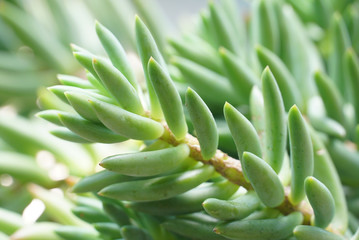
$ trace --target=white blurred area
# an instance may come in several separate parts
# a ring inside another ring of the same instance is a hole
[[[33,199],[29,205],[25,208],[22,214],[22,217],[24,221],[26,224],[30,224],[35,223],[40,216],[41,216],[45,209],[45,205],[44,204],[41,200],[37,199]]]
[[[172,28],[172,31],[183,30],[191,27],[198,17],[198,15],[201,11],[207,7],[209,0],[180,0],[182,1],[174,0],[157,0],[163,10],[165,14],[171,22],[170,23],[170,28]],[[244,12],[248,11],[248,2],[244,0],[232,0],[237,2],[238,7],[238,11]],[[233,1],[231,0],[221,0],[224,1]]]

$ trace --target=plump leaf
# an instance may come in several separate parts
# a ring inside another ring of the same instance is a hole
[[[250,152],[259,157],[261,157],[262,152],[258,136],[256,131],[253,126],[248,119],[241,114],[241,113],[228,103],[226,103],[224,107],[224,115],[233,138],[236,145],[237,150],[239,158],[242,160],[243,152]]]
[[[235,34],[231,26],[231,23],[228,17],[221,7],[211,2],[209,5],[210,14],[211,16],[212,26],[217,34],[215,35],[216,37],[217,42],[219,46],[222,46],[228,49],[234,53],[239,54],[240,50],[239,49],[239,45],[237,42]]]
[[[205,103],[195,91],[190,88],[188,88],[186,92],[186,106],[188,111],[195,130],[196,131],[196,135],[199,141],[201,147],[201,151],[203,158],[207,160],[214,156],[217,150],[218,146],[218,132],[216,124],[212,114],[209,109]]]
[[[84,143],[92,143],[92,142],[81,137],[75,133],[66,128],[57,128],[50,131],[49,132],[53,135],[59,138],[70,142],[86,144]]]
[[[189,213],[197,212],[203,209],[202,204],[207,198],[227,199],[231,196],[237,191],[239,186],[230,182],[226,180],[224,181],[207,183],[203,183],[197,187],[177,196],[167,199],[159,201],[141,202],[132,202],[127,205],[134,210],[150,214],[157,216],[164,216],[177,215]]]
[[[322,73],[318,71],[319,72],[316,72],[314,77],[319,93],[320,94],[324,104],[327,115],[331,118],[335,120],[344,126],[346,126],[346,121],[343,109],[344,102],[341,96],[339,91],[334,83],[329,77]]]
[[[291,190],[291,200],[294,204],[298,204],[305,197],[304,184],[305,179],[313,174],[314,167],[313,152],[313,148],[309,132],[307,128],[306,123],[299,110],[295,104],[290,110],[288,114],[288,124],[290,144],[291,164],[292,173]]]
[[[144,110],[140,101],[138,94],[136,90],[126,78],[123,74],[112,65],[105,60],[98,58],[93,58],[92,63],[94,69],[101,80],[103,84],[106,88],[111,94],[120,104],[125,110],[138,114],[143,114]]]
[[[353,49],[349,49],[346,51],[345,60],[345,64],[347,72],[347,75],[349,79],[349,89],[351,90],[351,94],[353,99],[353,104],[355,111],[356,121],[359,122],[359,96],[358,92],[359,86],[359,63],[358,56]]]
[[[266,160],[277,173],[279,172],[282,166],[286,145],[287,132],[285,111],[281,93],[276,81],[269,68],[267,67],[264,71],[262,75],[262,89],[264,102],[265,130],[265,142],[266,146],[265,151]]]
[[[210,166],[205,166],[198,169],[191,170],[184,173],[179,173],[171,175],[154,178],[146,180],[140,180],[134,181],[115,184],[106,187],[99,192],[99,194],[104,196],[121,200],[134,201],[151,201],[167,199],[175,196],[181,193],[183,193],[197,186],[203,182],[209,179],[214,173],[214,169]]]
[[[298,212],[294,212],[286,216],[281,217],[272,219],[248,220],[242,220],[225,223],[220,224],[215,227],[214,231],[219,234],[232,239],[244,240],[253,239],[269,240],[278,239],[284,239],[292,234],[293,229],[302,222],[303,218],[302,214]]]
[[[335,210],[334,200],[330,192],[325,185],[315,178],[313,177],[308,177],[305,181],[305,191],[309,201],[314,211],[314,225],[322,228],[326,228],[331,221],[334,216]]]
[[[141,60],[146,81],[147,88],[150,100],[151,110],[151,114],[156,118],[162,118],[162,113],[161,108],[155,92],[151,83],[150,78],[148,72],[147,64],[151,57],[155,59],[160,65],[167,73],[167,70],[165,62],[150,31],[140,18],[136,16],[135,24],[136,28],[136,37],[137,47]]]
[[[183,160],[189,155],[189,148],[185,143],[176,147],[169,148],[158,150],[151,151],[117,155],[111,156],[103,159],[100,165],[108,170],[131,176],[152,176],[166,172],[175,168],[180,165]]]
[[[242,161],[243,165],[243,169],[253,187],[261,201],[268,207],[275,207],[280,205],[284,200],[284,188],[277,175],[274,171],[266,162],[255,155],[248,152],[244,152]]]
[[[264,47],[260,46],[256,46],[256,51],[258,58],[262,66],[264,67],[268,66],[273,74],[275,78],[281,93],[286,110],[288,110],[293,104],[302,105],[301,100],[301,95],[294,78],[280,58],[272,52]]]
[[[163,134],[164,130],[163,126],[159,123],[155,121],[145,117],[143,117],[127,111],[117,106],[107,103],[96,100],[89,100],[98,117],[105,126],[114,132],[129,138],[142,140],[157,139]]]
[[[248,216],[260,207],[260,200],[252,190],[244,195],[232,200],[222,200],[214,198],[210,198],[203,202],[203,207],[206,212],[213,217],[222,220],[239,220],[244,218]]]
[[[231,83],[242,103],[248,104],[249,100],[249,96],[251,89],[255,84],[259,82],[259,78],[251,68],[241,59],[240,59],[230,52],[224,48],[220,48],[219,52],[227,77]]]
[[[73,114],[65,113],[59,113],[58,115],[60,120],[63,124],[67,128],[81,137],[91,142],[97,142],[108,143],[121,142],[127,140],[127,138],[121,135],[116,134],[112,132],[100,124],[93,123],[87,120]]]
[[[110,59],[114,67],[116,67],[125,77],[131,84],[137,90],[137,83],[134,72],[127,58],[126,53],[121,44],[112,32],[98,22],[96,22],[96,31],[97,35]]]
[[[184,115],[181,99],[177,90],[170,77],[155,59],[151,57],[147,65],[149,77],[156,94],[159,101],[166,121],[170,129],[178,140],[183,139],[187,133],[188,130]]]
[[[293,232],[296,239],[301,240],[308,240],[312,239],[321,240],[344,240],[344,238],[340,236],[333,233],[327,231],[318,227],[301,225],[295,228]]]

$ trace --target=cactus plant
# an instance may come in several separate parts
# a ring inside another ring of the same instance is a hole
[[[31,134],[20,118],[16,123],[6,119],[0,122],[3,140],[9,148],[18,149],[22,154],[1,152],[0,171],[28,184],[24,193],[44,202],[46,217],[28,227],[17,214],[1,208],[0,231],[14,239],[169,239],[358,239],[358,179],[359,155],[357,148],[359,132],[358,107],[359,63],[356,44],[359,40],[356,30],[358,2],[310,1],[300,4],[294,1],[258,0],[253,2],[248,20],[237,14],[235,1],[223,0],[217,3],[211,2],[201,14],[196,27],[181,38],[171,39],[165,57],[162,46],[139,16],[135,18],[136,43],[143,74],[138,78],[119,41],[105,26],[97,22],[95,28],[100,41],[109,59],[97,55],[76,45],[72,46],[75,59],[86,69],[87,81],[78,77],[59,75],[62,84],[48,88],[50,92],[40,94],[38,102],[42,109],[38,116],[56,125],[51,134],[75,144],[52,143],[44,137]],[[33,154],[44,149],[52,153],[57,161],[61,160],[69,168],[71,176],[64,181],[51,180],[26,154]],[[105,155],[97,168],[96,149],[100,148],[97,143],[115,143],[116,151]],[[54,187],[65,189],[65,196],[59,197],[48,189]],[[86,155],[79,159],[74,156],[77,150]],[[22,172],[17,169],[25,165],[27,171]]]

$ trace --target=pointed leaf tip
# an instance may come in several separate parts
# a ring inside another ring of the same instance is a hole
[[[137,26],[141,24],[141,25],[144,24],[144,23],[140,17],[138,17],[140,16],[136,14],[135,17],[135,25]]]
[[[296,104],[295,104],[290,108],[289,112],[294,111],[299,111],[299,110]]]
[[[193,93],[193,89],[189,87],[187,87],[186,93],[192,94]]]
[[[225,110],[227,107],[227,109],[234,106],[231,105],[231,104],[226,101],[224,105]]]
[[[319,69],[315,71],[314,74],[314,79],[316,79],[320,77],[321,73],[321,71]]]
[[[223,55],[227,54],[227,50],[223,47],[222,46],[218,48],[220,49],[218,50],[221,55]]]
[[[156,67],[153,65],[157,64],[155,65],[159,65],[159,63],[151,56],[149,59],[147,64],[147,68],[154,67]]]
[[[70,43],[70,45],[72,52],[85,52],[87,51],[83,48],[73,43]]]
[[[96,18],[94,22],[95,22],[95,28],[102,27],[103,26]]]
[[[73,52],[76,45],[73,43],[71,43],[69,44],[72,50]]]

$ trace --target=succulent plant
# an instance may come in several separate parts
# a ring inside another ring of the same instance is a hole
[[[101,20],[120,40],[127,49],[134,49],[134,34],[130,22],[135,11],[142,14],[146,22],[151,23],[150,28],[156,32],[156,39],[163,44],[163,37],[157,29],[160,25],[154,25],[154,16],[148,13],[149,9],[144,7],[143,1],[132,1],[124,0],[119,5],[116,1],[108,0],[101,3],[93,0],[79,1],[35,0],[35,2],[2,0],[0,7],[0,29],[2,33],[0,37],[0,94],[0,105],[13,105],[24,115],[32,114],[36,108],[36,97],[38,89],[57,84],[56,74],[60,72],[63,74],[80,75],[82,70],[81,65],[76,63],[71,54],[70,42],[79,44],[96,52],[101,51],[94,32],[90,26],[95,19]],[[150,4],[155,8],[157,4],[151,0]],[[155,14],[161,16],[161,12],[158,8]]]
[[[47,150],[68,167],[72,176],[63,181],[51,180],[27,155],[1,152],[0,171],[10,175],[24,183],[33,182],[23,191],[44,202],[47,219],[27,226],[16,213],[0,208],[0,231],[14,239],[167,239],[359,239],[358,177],[359,155],[355,141],[359,143],[359,72],[357,23],[358,2],[352,1],[310,1],[300,4],[295,1],[257,0],[253,2],[248,22],[237,13],[235,1],[222,0],[218,3],[210,2],[208,9],[203,11],[194,30],[181,38],[171,39],[166,56],[145,23],[137,15],[135,21],[136,44],[144,75],[138,76],[118,39],[103,25],[96,21],[96,33],[109,59],[97,55],[76,45],[72,46],[74,57],[85,68],[88,81],[75,76],[59,75],[60,85],[50,87],[48,92],[40,94],[38,102],[43,111],[36,115],[58,126],[50,132],[59,138],[82,145],[50,142],[49,138],[32,134],[20,119],[0,121],[3,139],[10,148],[19,150],[24,154]],[[116,153],[106,155],[99,164],[102,168],[95,172],[97,143],[117,143]],[[70,190],[78,196],[65,191],[65,197],[59,197],[48,189],[56,186]],[[84,158],[74,158],[74,151],[84,151]]]

